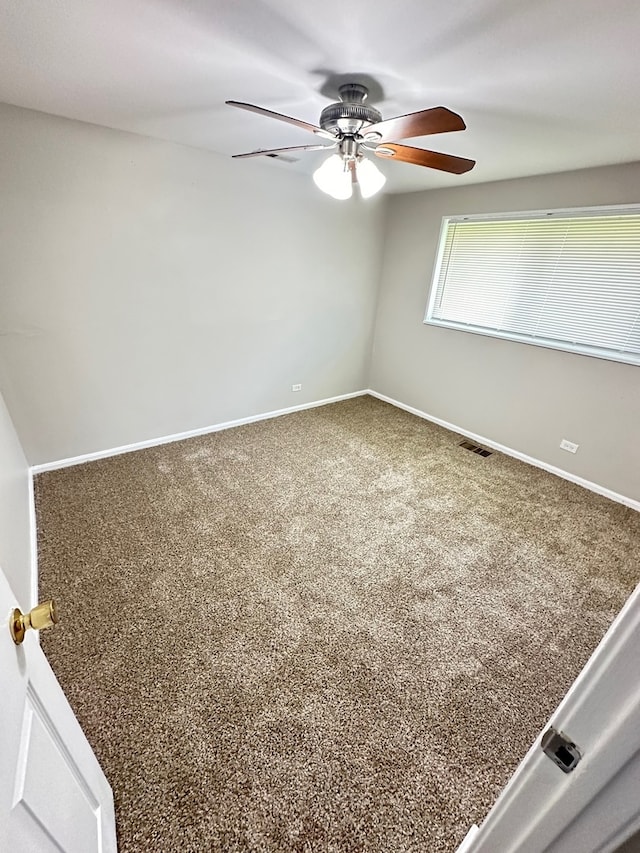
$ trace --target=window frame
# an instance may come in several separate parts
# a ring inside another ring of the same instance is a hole
[[[450,223],[470,221],[482,221],[497,222],[530,219],[592,217],[635,215],[640,217],[640,202],[633,204],[593,206],[568,208],[499,212],[476,214],[459,214],[443,216],[436,249],[436,257],[424,316],[423,324],[504,340],[536,346],[579,355],[583,355],[636,366],[640,366],[640,354],[621,352],[589,345],[571,343],[503,330],[471,326],[462,322],[433,318],[432,314],[435,304],[442,265],[444,258],[447,233]]]

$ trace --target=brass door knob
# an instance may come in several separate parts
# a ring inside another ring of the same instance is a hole
[[[56,603],[54,599],[37,605],[28,614],[23,614],[19,608],[14,609],[10,621],[10,630],[14,643],[19,644],[23,642],[26,631],[30,628],[37,630],[48,628],[60,621]]]

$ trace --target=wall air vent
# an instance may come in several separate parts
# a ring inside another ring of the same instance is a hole
[[[491,456],[493,452],[465,440],[459,443],[459,446],[471,451],[481,456],[486,457]]]

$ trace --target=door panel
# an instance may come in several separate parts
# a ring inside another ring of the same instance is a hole
[[[14,644],[9,631],[9,616],[16,603],[4,575],[0,572],[0,651],[0,753],[3,757],[0,773],[0,850],[24,849],[38,853],[113,853],[116,849],[114,810],[111,789],[39,645],[34,631],[28,631],[21,647]]]
[[[482,824],[464,849],[468,853],[611,853],[640,828],[640,802],[637,794],[640,784],[640,653],[640,589],[639,585],[614,621],[596,650],[548,722],[557,730],[563,732],[581,749],[582,759],[573,771],[565,774],[542,752],[540,734]]]

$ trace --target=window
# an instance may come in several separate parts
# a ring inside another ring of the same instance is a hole
[[[425,321],[427,323],[640,365],[640,206],[476,216],[445,217]]]

